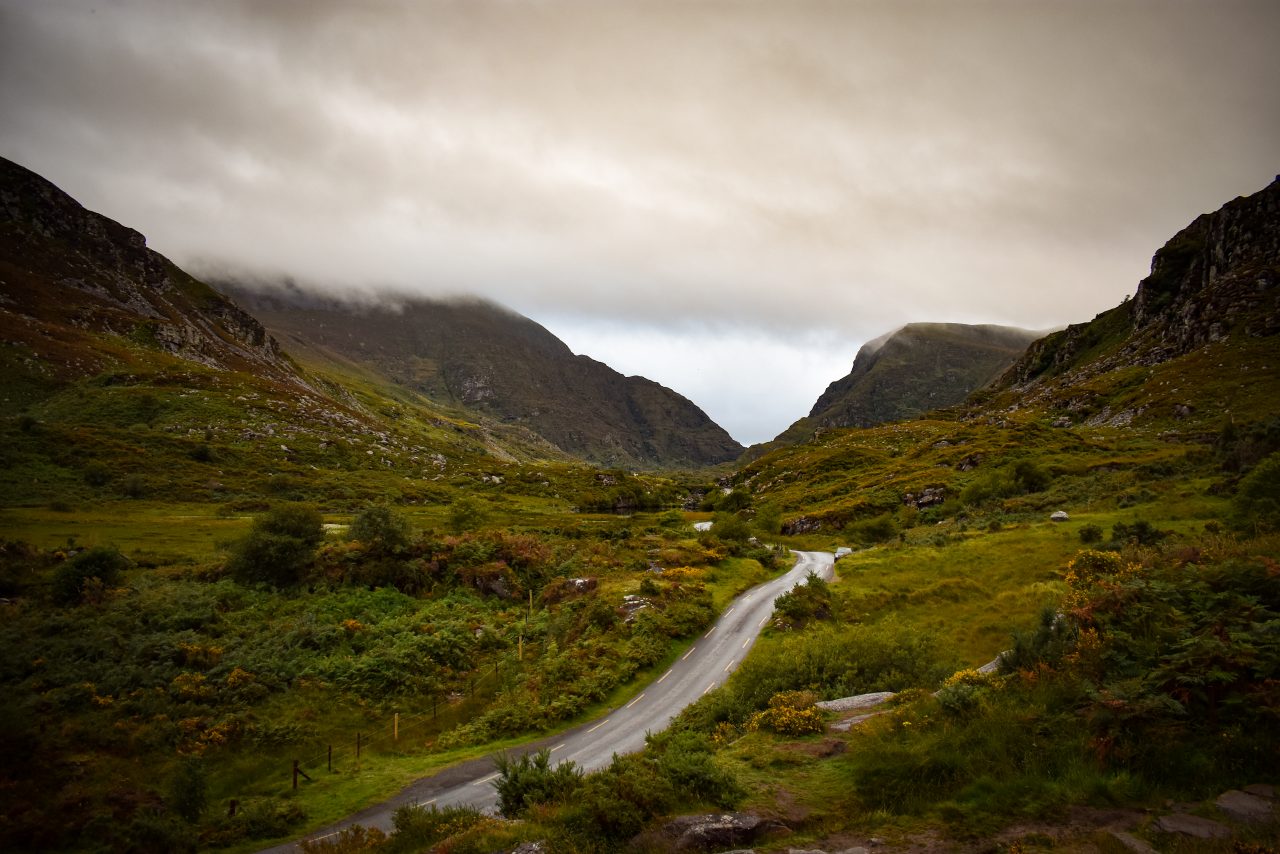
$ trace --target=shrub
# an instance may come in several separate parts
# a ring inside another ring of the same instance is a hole
[[[348,532],[350,538],[366,545],[372,550],[383,554],[401,550],[408,546],[410,539],[409,525],[404,517],[385,505],[376,505],[367,508],[355,517]]]
[[[1236,514],[1243,524],[1258,531],[1268,531],[1280,528],[1280,453],[1273,453],[1254,467],[1252,471],[1242,479],[1233,503]]]
[[[393,814],[393,822],[395,829],[391,850],[406,851],[420,851],[467,830],[488,820],[480,810],[469,805],[451,806],[439,808],[433,805],[424,806],[415,804],[398,807]]]
[[[826,724],[823,714],[815,705],[816,696],[809,691],[786,691],[774,695],[769,701],[768,709],[756,713],[748,720],[747,729],[765,728],[780,734],[795,736],[825,732]]]
[[[1078,533],[1080,541],[1085,544],[1091,544],[1101,542],[1103,534],[1102,528],[1095,524],[1090,523],[1081,527]]]
[[[490,514],[486,505],[474,497],[464,495],[456,500],[450,505],[447,517],[447,523],[450,530],[455,533],[459,534],[482,527],[488,520]]]
[[[256,519],[250,532],[236,547],[228,564],[232,577],[242,583],[267,583],[279,587],[295,584],[301,579],[303,571],[309,566],[323,537],[322,518],[316,509],[308,505],[295,504],[277,507]]]
[[[113,586],[117,584],[124,569],[128,567],[129,561],[114,547],[94,547],[79,554],[62,564],[55,572],[53,580],[53,595],[58,602],[73,603],[79,600],[84,590],[86,582],[95,578],[104,586]]]
[[[548,749],[513,759],[503,752],[493,758],[499,775],[493,784],[499,795],[499,809],[502,815],[511,818],[517,817],[533,805],[563,802],[580,789],[582,784],[582,772],[573,762],[564,762],[552,768]]]
[[[207,785],[203,766],[197,760],[189,760],[182,763],[170,779],[168,791],[168,804],[171,809],[189,823],[196,823],[207,806]]]
[[[794,587],[776,599],[774,605],[775,612],[781,616],[792,626],[799,627],[813,619],[829,619],[832,615],[830,586],[812,570],[807,576],[805,582]]]

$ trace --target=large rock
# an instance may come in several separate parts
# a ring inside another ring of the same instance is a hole
[[[1192,815],[1177,813],[1158,818],[1155,823],[1156,828],[1162,832],[1202,839],[1227,838],[1232,834],[1230,828],[1218,822]]]
[[[1263,797],[1238,790],[1229,790],[1218,797],[1215,802],[1219,809],[1229,817],[1235,820],[1248,823],[1260,823],[1268,821],[1272,818],[1274,810],[1273,802]]]
[[[748,813],[726,813],[680,816],[664,826],[664,833],[675,841],[674,850],[679,851],[715,851],[753,842],[769,833],[786,829],[780,822]]]
[[[895,692],[876,692],[814,703],[816,707],[823,710],[841,712],[872,708],[881,704],[895,697]]]

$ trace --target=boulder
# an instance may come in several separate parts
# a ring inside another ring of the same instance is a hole
[[[1202,839],[1227,838],[1231,836],[1231,831],[1227,826],[1215,821],[1188,814],[1175,813],[1175,814],[1160,817],[1155,822],[1155,827],[1162,832]]]
[[[1233,820],[1249,823],[1260,823],[1268,821],[1273,817],[1274,805],[1272,801],[1264,797],[1238,790],[1229,790],[1218,797],[1215,802],[1219,809]]]
[[[745,843],[749,844],[769,833],[786,829],[780,822],[748,813],[736,812],[682,816],[675,819],[664,826],[663,831],[667,837],[675,840],[674,851],[718,851]]]
[[[895,696],[894,692],[875,692],[861,695],[814,703],[816,707],[823,710],[841,712],[872,708],[889,700]]]
[[[1125,831],[1117,830],[1110,830],[1109,835],[1123,846],[1127,850],[1136,854],[1159,854],[1154,848],[1144,841]]]
[[[1054,522],[1065,522],[1070,520],[1069,514],[1065,511],[1059,510],[1051,514],[1050,520]]]

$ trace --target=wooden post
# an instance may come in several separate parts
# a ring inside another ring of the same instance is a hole
[[[361,752],[361,733],[357,732],[356,747],[356,758],[359,759]]]
[[[292,763],[292,788],[296,791],[298,787],[299,765],[299,761],[295,758]]]
[[[327,770],[332,773],[332,759],[333,749],[331,743],[328,747],[328,761]]]
[[[238,806],[238,800],[234,799],[229,800],[228,813],[228,817],[234,817],[236,814]]]
[[[439,696],[438,692],[433,694],[433,709],[432,713],[433,715],[433,719],[435,719],[437,715],[437,708]]]
[[[518,660],[523,661],[523,634],[521,633],[518,640]]]
[[[393,716],[393,741],[398,741],[398,728],[399,714],[397,711]]]

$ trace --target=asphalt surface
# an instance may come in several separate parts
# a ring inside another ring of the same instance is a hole
[[[826,552],[796,552],[799,561],[787,574],[753,588],[736,598],[713,626],[679,660],[628,703],[605,716],[562,733],[525,745],[508,753],[519,755],[548,747],[555,762],[572,761],[588,772],[609,765],[613,755],[635,752],[644,747],[646,733],[662,731],[681,710],[724,682],[747,654],[772,613],[774,600],[813,572],[830,581],[833,575],[834,556]],[[491,759],[485,758],[462,763],[416,782],[391,799],[371,807],[306,837],[312,840],[333,836],[350,825],[359,824],[391,832],[394,809],[404,804],[433,804],[439,807],[467,804],[490,811],[496,810],[497,794],[492,784],[497,776]],[[294,851],[297,843],[289,843],[266,850],[272,854]]]

